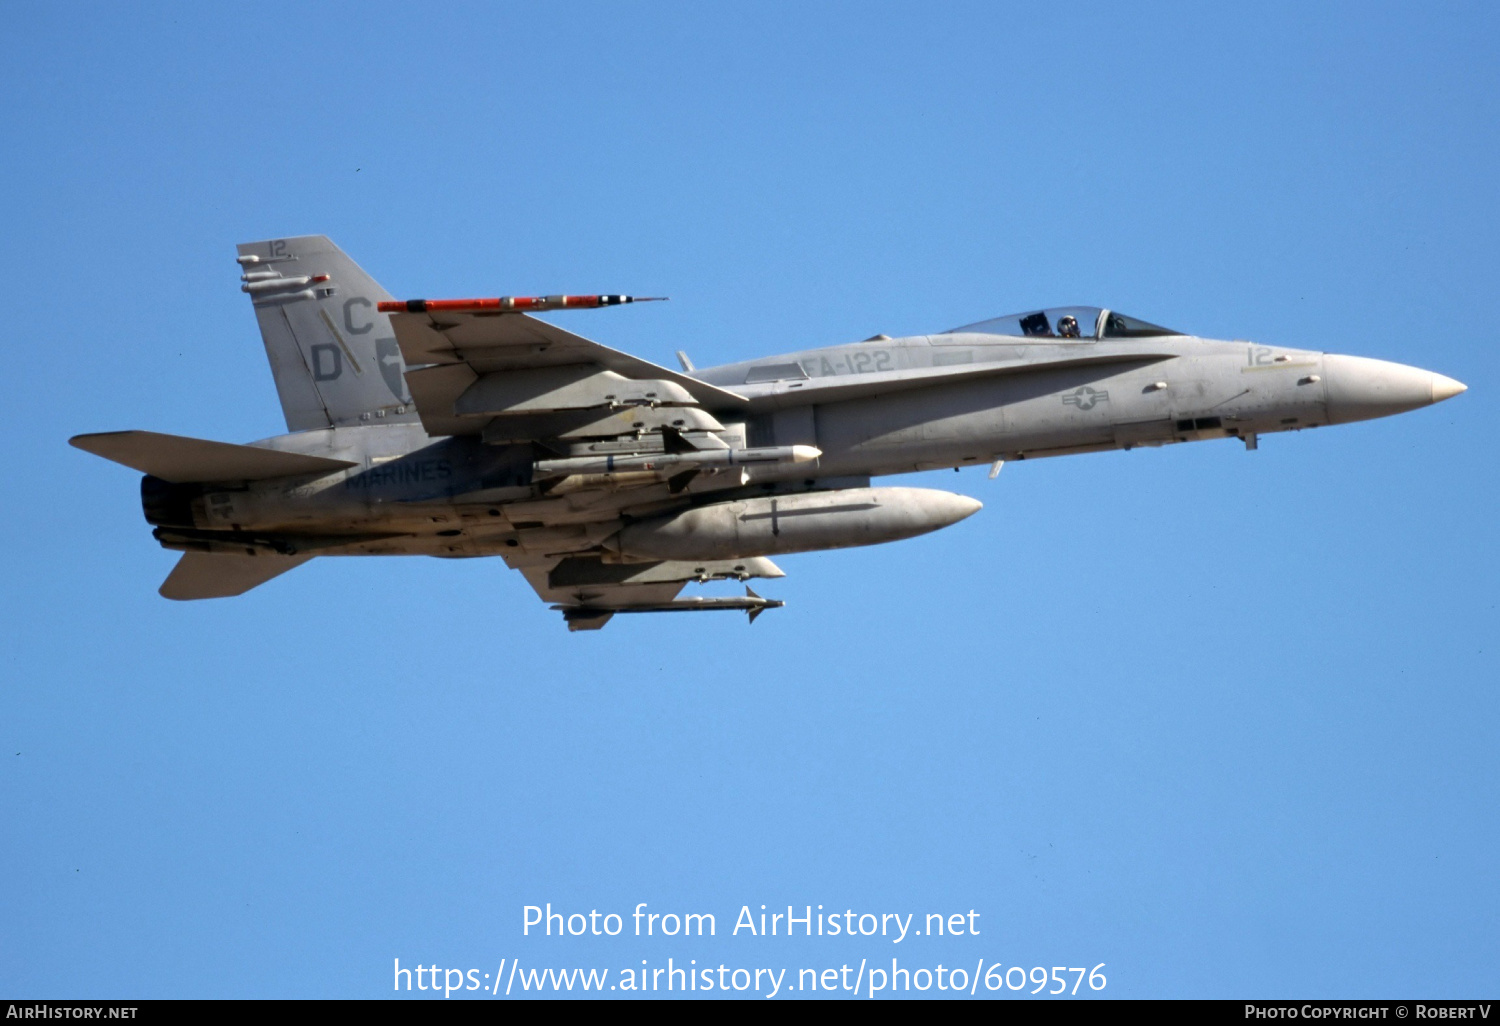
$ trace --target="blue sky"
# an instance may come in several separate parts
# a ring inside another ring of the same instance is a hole
[[[11,382],[0,736],[0,990],[16,996],[383,996],[394,959],[446,967],[699,965],[817,967],[857,963],[1107,966],[1108,996],[1470,996],[1495,990],[1500,892],[1494,393],[1500,21],[1490,5],[983,5],[494,5],[297,7],[13,5],[0,89],[9,122],[0,175]],[[611,291],[673,296],[672,302],[568,317],[567,327],[660,363],[685,348],[700,366],[869,336],[939,330],[1028,306],[1093,302],[1196,333],[1396,359],[1460,378],[1471,391],[1441,406],[1377,422],[1266,438],[1253,454],[1231,441],[1062,459],[897,480],[978,496],[986,510],[953,528],[899,545],[779,559],[790,576],[762,588],[788,605],[765,616],[621,617],[597,635],[571,635],[499,561],[319,560],[240,599],[181,605],[154,594],[172,563],[140,519],[136,475],[65,446],[69,434],[134,427],[243,442],[282,430],[272,383],[232,257],[237,241],[327,233],[398,296]],[[905,940],[729,936],[737,911],[762,904],[899,914],[980,911],[980,935]],[[522,937],[523,905],[715,913],[714,939]]]

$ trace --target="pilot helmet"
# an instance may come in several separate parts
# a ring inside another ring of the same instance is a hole
[[[1079,328],[1077,320],[1071,315],[1066,315],[1058,321],[1058,330],[1060,335],[1066,337],[1079,337]]]

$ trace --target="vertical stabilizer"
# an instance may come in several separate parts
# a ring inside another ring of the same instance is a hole
[[[288,426],[293,431],[366,423],[418,420],[403,377],[405,368],[387,315],[378,311],[377,304],[392,297],[325,236],[305,236],[241,244],[238,248],[243,288],[251,297]]]

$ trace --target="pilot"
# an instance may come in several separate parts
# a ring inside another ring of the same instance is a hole
[[[1061,337],[1068,338],[1080,338],[1080,333],[1078,323],[1072,315],[1066,315],[1058,321],[1058,332]]]

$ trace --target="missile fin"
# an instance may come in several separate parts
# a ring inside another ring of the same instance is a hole
[[[689,440],[677,429],[669,425],[664,425],[661,430],[665,452],[669,454],[688,454],[700,452],[699,447]]]

